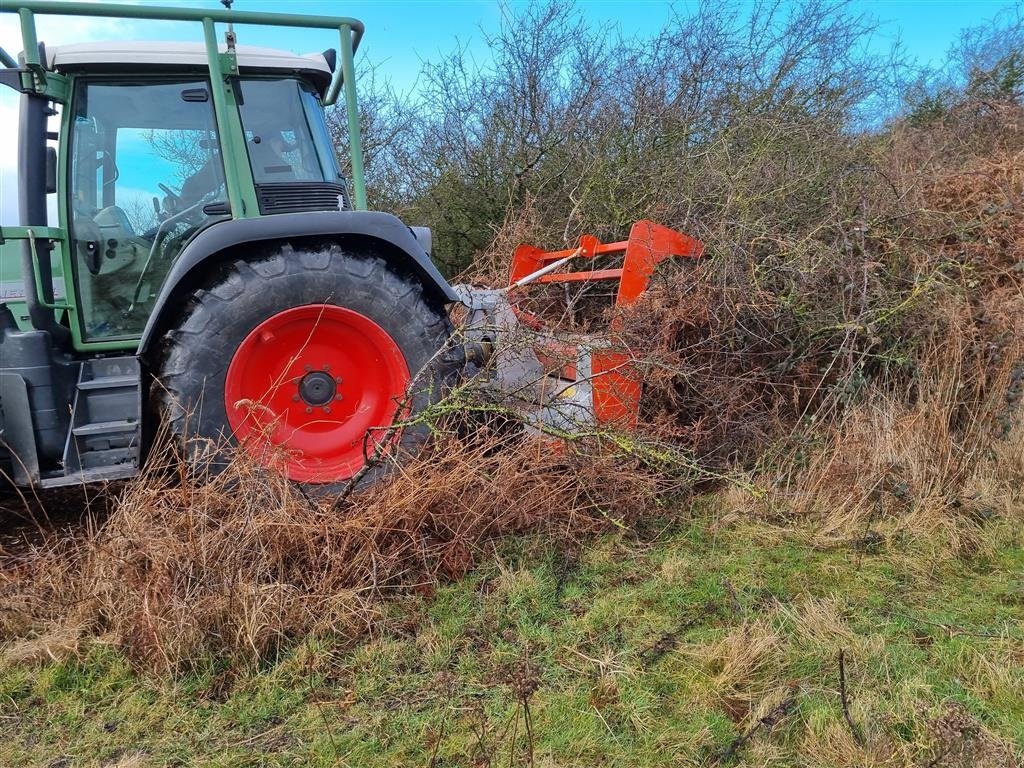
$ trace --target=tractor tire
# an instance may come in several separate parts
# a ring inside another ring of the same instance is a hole
[[[223,469],[238,446],[262,465],[324,495],[342,490],[355,476],[361,485],[375,481],[388,467],[367,459],[384,454],[406,458],[419,452],[430,431],[427,425],[409,425],[399,431],[388,429],[396,419],[407,420],[438,400],[457,372],[456,356],[447,346],[453,327],[442,305],[425,296],[418,279],[397,273],[377,254],[348,251],[335,244],[309,247],[285,245],[258,259],[233,262],[191,296],[179,325],[165,335],[153,392],[159,409],[195,467],[215,473]]]

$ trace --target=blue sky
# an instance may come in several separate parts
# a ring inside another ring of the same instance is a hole
[[[485,57],[487,49],[480,30],[495,30],[502,14],[497,0],[303,0],[236,0],[235,9],[356,16],[367,24],[364,55],[381,64],[381,69],[398,87],[412,85],[421,62],[451,50],[456,43],[468,44],[473,53]],[[884,52],[901,39],[909,55],[923,64],[940,62],[962,28],[980,23],[1016,3],[1011,0],[853,0],[851,10],[876,17],[880,27],[870,45]],[[683,0],[674,4],[657,0],[581,0],[577,6],[592,22],[616,24],[625,34],[651,34],[661,27],[673,11],[683,16],[696,4]],[[286,48],[301,53],[333,46],[335,35],[326,31],[241,27],[240,42]],[[110,22],[85,23],[72,18],[45,25],[39,37],[53,43],[109,37],[115,26]],[[124,26],[124,34],[137,39],[198,39],[198,28],[168,23],[140,22]],[[164,0],[152,4],[220,8],[218,0]],[[0,23],[0,46],[16,48],[12,25]]]
[[[323,0],[236,0],[235,9],[353,16],[364,21],[368,30],[359,55],[378,64],[378,72],[400,91],[414,89],[421,62],[435,60],[461,43],[479,60],[486,60],[488,52],[483,33],[498,28],[502,10],[497,0],[353,0],[346,2]],[[950,0],[854,0],[849,9],[875,17],[879,26],[868,46],[883,55],[899,40],[907,56],[921,65],[939,65],[963,28],[981,24],[1006,9],[1020,5],[1014,0],[977,0],[973,3]],[[168,23],[91,20],[48,17],[39,20],[39,39],[51,44],[125,38],[144,40],[200,40],[199,26]],[[577,6],[593,24],[611,24],[628,36],[653,34],[675,13],[685,16],[697,4],[683,1],[672,4],[653,0],[581,0]],[[16,102],[11,91],[0,92],[0,224],[15,221],[14,179]],[[240,43],[289,49],[300,54],[336,46],[336,35],[327,31],[238,27]],[[21,48],[14,15],[0,13],[0,46],[13,53]],[[220,8],[218,0],[162,0],[163,5]],[[5,6],[17,0],[0,0]]]
[[[361,19],[367,24],[366,55],[385,64],[382,68],[399,87],[410,81],[422,62],[450,50],[457,40],[470,46],[474,53],[486,55],[486,46],[481,38],[481,30],[496,29],[501,15],[498,3],[491,0],[462,0],[458,2],[391,0],[342,3],[317,1],[280,3],[275,0],[239,0],[246,8],[291,9],[320,13],[344,13]],[[954,0],[861,0],[851,3],[851,10],[875,17],[880,27],[871,44],[880,52],[887,52],[897,40],[901,40],[908,54],[922,64],[939,64],[962,28],[977,25],[1016,3],[1003,0],[977,0],[973,3]],[[654,34],[670,18],[672,11],[684,16],[697,4],[692,2],[669,3],[658,0],[584,0],[577,4],[586,17],[597,23],[610,23],[617,26],[626,34]],[[299,52],[303,44],[301,31],[291,30],[273,38]],[[263,40],[262,31],[253,29],[253,43]]]

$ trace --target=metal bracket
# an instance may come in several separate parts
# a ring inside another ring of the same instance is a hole
[[[4,69],[0,71],[0,85],[6,86],[21,93],[25,92],[22,76],[27,70],[17,69]]]
[[[45,72],[42,83],[37,83],[34,92],[62,104],[68,103],[70,91],[68,80],[65,76],[57,74],[53,72]]]
[[[229,50],[229,52],[219,54],[219,59],[220,69],[224,76],[233,76],[239,73],[236,54]]]
[[[67,102],[69,90],[67,78],[61,75],[43,70],[36,70],[27,66],[14,69],[0,69],[0,85],[9,87],[20,93],[29,93],[38,94],[63,104]]]

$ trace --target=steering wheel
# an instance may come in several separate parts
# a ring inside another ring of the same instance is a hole
[[[166,211],[172,215],[178,212],[181,208],[181,197],[163,183],[158,183],[158,187],[165,193],[165,197],[163,201],[163,206]]]

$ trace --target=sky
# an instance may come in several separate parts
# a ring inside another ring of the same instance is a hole
[[[499,0],[352,0],[342,3],[335,0],[235,0],[235,9],[353,16],[365,22],[367,31],[358,55],[377,63],[377,72],[401,92],[415,90],[421,64],[438,59],[458,45],[467,47],[476,59],[484,62],[488,55],[485,33],[497,29],[502,15]],[[876,18],[878,29],[867,45],[882,56],[900,41],[906,56],[921,65],[939,65],[963,28],[978,25],[1017,3],[1013,0],[852,0],[850,9]],[[201,41],[200,27],[192,24],[51,17],[38,18],[38,38],[50,45],[116,39]],[[674,13],[685,16],[697,3],[683,1],[672,3],[649,0],[581,0],[577,5],[586,18],[597,25],[610,24],[627,36],[655,34]],[[13,91],[0,88],[0,224],[16,224],[17,210],[15,183],[17,100]],[[329,31],[250,27],[237,27],[239,43],[288,49],[296,53],[307,53],[337,46],[337,35]],[[15,15],[0,14],[0,45],[14,56],[21,48]],[[218,0],[161,0],[160,5],[220,8]],[[16,0],[0,0],[1,7],[16,5]]]

